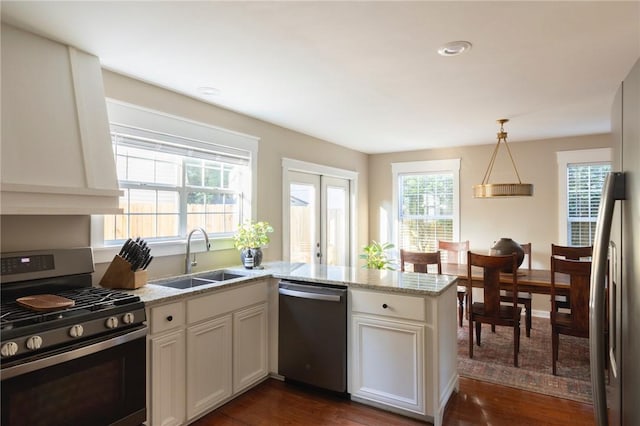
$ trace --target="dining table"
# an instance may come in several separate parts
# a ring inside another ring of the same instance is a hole
[[[517,277],[517,292],[528,292],[536,294],[545,294],[549,295],[551,290],[551,270],[520,268],[516,271]],[[468,277],[467,264],[442,263],[442,273],[446,275],[453,275],[458,277],[458,286],[467,286]],[[557,273],[555,279],[556,295],[568,295],[570,290],[569,275]],[[472,285],[474,287],[483,288],[483,273],[482,268],[476,267],[472,267],[471,273]],[[511,273],[501,273],[500,278],[501,286],[507,290],[511,289],[513,279]]]

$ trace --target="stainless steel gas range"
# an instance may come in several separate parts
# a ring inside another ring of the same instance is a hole
[[[17,253],[3,253],[1,257],[0,305],[1,425],[138,425],[146,421],[146,321],[144,305],[138,297],[116,290],[93,287],[91,278],[94,268],[91,248],[34,251]]]

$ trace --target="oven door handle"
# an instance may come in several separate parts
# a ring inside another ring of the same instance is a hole
[[[147,326],[142,327],[142,328],[102,341],[66,352],[59,353],[51,356],[35,360],[3,369],[1,371],[2,380],[8,379],[16,376],[28,373],[76,359],[127,343],[134,340],[145,337],[147,333]]]

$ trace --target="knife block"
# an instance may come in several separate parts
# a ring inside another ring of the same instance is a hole
[[[131,271],[131,264],[120,256],[116,255],[107,269],[100,282],[100,286],[107,288],[122,289],[136,289],[144,286],[147,282],[147,270]]]

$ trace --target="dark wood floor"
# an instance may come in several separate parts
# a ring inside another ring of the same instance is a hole
[[[424,425],[424,423],[405,417],[393,414],[351,401],[297,387],[274,379],[270,379],[194,423],[193,426],[232,425],[340,425],[395,426]],[[469,379],[460,378],[460,392],[453,395],[445,412],[444,425],[449,426],[474,425],[555,425],[560,426],[593,425],[593,409],[591,405],[551,397]]]

